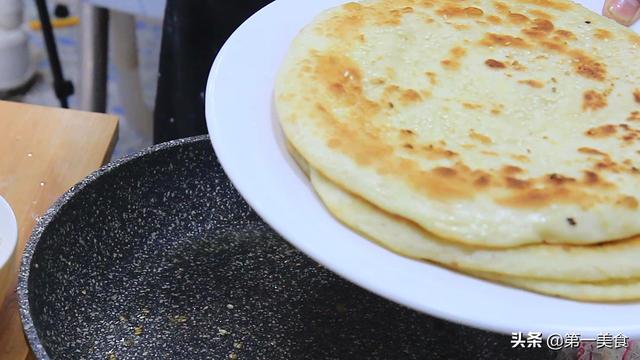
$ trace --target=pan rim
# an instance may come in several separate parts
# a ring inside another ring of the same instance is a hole
[[[149,155],[173,149],[185,145],[202,142],[208,143],[211,147],[209,135],[198,135],[157,144],[110,162],[89,174],[62,194],[36,222],[22,252],[20,263],[16,293],[17,294],[18,308],[24,333],[30,347],[36,359],[49,360],[49,355],[43,345],[33,322],[29,300],[29,291],[28,286],[32,259],[41,237],[48,226],[65,207],[68,202],[87,187],[106,174],[110,173],[131,162]]]

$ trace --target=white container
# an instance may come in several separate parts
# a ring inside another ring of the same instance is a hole
[[[132,15],[161,20],[163,19],[166,5],[166,0],[83,0],[94,5],[126,13]]]
[[[28,38],[26,33],[22,30],[0,30],[0,90],[10,90],[18,87],[26,83],[31,77],[34,71],[30,56],[28,45]]]
[[[0,196],[0,300],[1,302],[8,288],[13,285],[15,279],[13,279],[12,274],[14,274],[15,255],[18,239],[18,230],[16,218],[9,204]]]
[[[23,14],[22,9],[23,9],[21,0],[0,0],[0,30],[14,30],[19,28],[23,22]]]

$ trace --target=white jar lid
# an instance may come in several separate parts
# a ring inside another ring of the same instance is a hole
[[[5,269],[9,266],[7,265],[12,263],[14,254],[18,240],[18,228],[16,218],[9,204],[0,195],[0,289],[3,288],[2,280],[5,276],[4,272],[10,271],[10,269]],[[0,293],[0,298],[3,296]]]
[[[29,51],[27,34],[22,29],[9,31],[0,29],[0,90],[10,90],[18,87],[24,84],[33,76],[34,70]]]

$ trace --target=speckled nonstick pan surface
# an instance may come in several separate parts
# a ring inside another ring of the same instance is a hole
[[[545,350],[512,350],[508,337],[459,326],[418,313],[382,299],[345,281],[326,270],[290,246],[261,221],[232,187],[217,162],[208,137],[197,137],[163,144],[111,164],[91,175],[60,198],[38,223],[25,250],[18,287],[20,309],[26,335],[37,359],[406,359],[545,359],[553,356]]]

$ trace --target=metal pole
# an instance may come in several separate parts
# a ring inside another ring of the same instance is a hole
[[[106,111],[107,89],[108,42],[108,33],[109,13],[107,9],[95,6],[84,0],[81,5],[81,15],[80,42],[81,52],[80,57],[81,63],[79,83],[80,88],[79,93],[80,97],[79,106],[81,110],[104,113]]]
[[[54,90],[63,108],[68,108],[68,101],[67,97],[74,93],[73,86],[71,82],[64,79],[60,62],[58,55],[58,52],[48,11],[45,0],[35,0],[38,11],[49,60],[54,82]]]

